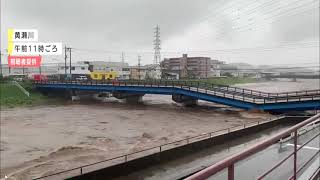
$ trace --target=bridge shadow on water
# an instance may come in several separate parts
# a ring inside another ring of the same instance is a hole
[[[66,102],[69,104],[75,104],[93,106],[98,106],[107,108],[111,108],[137,110],[144,110],[159,111],[163,112],[163,110],[170,111],[180,111],[184,112],[185,111],[197,113],[215,113],[233,115],[237,116],[239,113],[245,111],[243,110],[218,104],[200,101],[195,105],[184,106],[184,105],[172,101],[171,97],[167,96],[156,96],[146,95],[142,101],[134,102],[126,102],[126,100],[122,100],[111,97],[102,99],[96,99],[91,96],[81,96],[79,100]]]

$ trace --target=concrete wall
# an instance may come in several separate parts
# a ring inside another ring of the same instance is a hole
[[[230,140],[234,140],[241,137],[246,136],[253,134],[258,131],[263,130],[274,127],[280,124],[292,123],[292,124],[300,122],[308,118],[309,117],[287,117],[273,121],[256,126],[243,129],[226,134],[217,136],[212,138],[188,144],[172,149],[167,150],[160,153],[154,154],[140,158],[124,163],[102,169],[97,171],[91,172],[81,176],[77,176],[70,179],[84,180],[91,179],[99,180],[97,179],[109,179],[127,175],[133,172],[141,170],[145,168],[172,160],[180,158],[187,156],[191,153],[194,153],[213,146],[223,144]]]

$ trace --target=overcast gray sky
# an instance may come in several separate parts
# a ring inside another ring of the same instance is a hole
[[[179,56],[183,53],[187,53],[191,56],[207,56],[227,62],[244,62],[254,64],[303,64],[316,65],[319,60],[319,0],[202,0],[71,0],[1,0],[1,46],[2,50],[7,48],[7,28],[38,29],[40,42],[61,42],[75,49],[72,55],[74,60],[103,60],[120,61],[121,52],[125,53],[125,60],[132,65],[136,64],[138,54],[142,55],[142,64],[153,63],[153,43],[154,27],[159,23],[161,34],[162,57],[174,57]],[[45,62],[62,62],[62,56],[45,57]]]

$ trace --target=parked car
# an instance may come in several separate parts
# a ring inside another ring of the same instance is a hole
[[[32,77],[33,80],[36,81],[48,81],[48,77],[45,75],[37,74],[33,74]]]
[[[10,75],[9,77],[16,81],[22,81],[26,79],[27,79],[27,75]]]
[[[89,79],[85,76],[79,76],[75,79],[81,81],[85,81]]]
[[[13,78],[15,81],[23,81],[23,78],[21,77],[17,77]]]

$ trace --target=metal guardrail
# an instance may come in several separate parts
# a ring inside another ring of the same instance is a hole
[[[319,127],[320,125],[320,118],[319,121],[314,121],[306,125],[302,128],[299,129],[297,133],[298,133],[298,136],[300,136],[307,133],[312,130]],[[289,141],[293,139],[294,139],[294,133],[290,133],[292,134],[290,136],[280,140],[280,143],[288,142]]]
[[[299,172],[309,164],[320,152],[319,149],[310,159],[298,168],[297,163],[297,155],[298,151],[302,149],[305,145],[309,143],[320,135],[320,132],[318,133],[299,147],[297,142],[298,136],[298,130],[308,124],[320,120],[320,114],[318,114],[292,127],[269,138],[243,151],[233,155],[215,164],[208,167],[203,170],[196,173],[185,179],[188,180],[201,180],[206,179],[212,176],[225,169],[229,170],[228,171],[228,180],[235,180],[234,174],[235,168],[235,164],[242,160],[243,160],[265,149],[271,145],[279,141],[279,140],[288,136],[292,133],[294,133],[294,151],[275,165],[270,169],[258,177],[259,180],[263,179],[291,157],[294,157],[292,168],[293,172],[292,176],[288,179],[292,180],[296,180]]]
[[[69,173],[73,171],[77,171],[76,175],[73,176],[79,175],[112,166],[113,164],[108,166],[104,166],[98,169],[96,169],[89,171],[85,171],[86,169],[92,167],[96,165],[101,164],[115,160],[119,160],[117,164],[125,163],[132,160],[148,155],[156,154],[160,154],[165,151],[168,150],[185,145],[195,142],[201,141],[206,139],[210,139],[215,137],[219,135],[227,134],[232,132],[244,129],[250,127],[252,127],[266,123],[267,123],[278,120],[284,117],[285,116],[279,116],[279,117],[272,119],[271,119],[264,121],[259,121],[251,123],[235,126],[214,131],[206,133],[200,134],[199,135],[190,137],[175,141],[166,143],[161,145],[148,148],[142,150],[111,158],[93,163],[77,167],[63,171],[43,176],[35,178],[33,179],[36,180],[52,177]],[[138,156],[134,157],[134,156],[139,154],[142,154],[142,156]],[[63,178],[69,178],[67,175]],[[149,152],[153,149],[152,153]]]
[[[17,82],[15,81],[11,81],[11,83],[19,88],[25,95],[29,97],[30,95],[30,93]]]
[[[247,102],[259,104],[273,103],[284,102],[301,101],[310,100],[320,100],[320,89],[313,90],[299,91],[294,91],[278,93],[270,93],[242,88],[228,86],[204,82],[184,81],[153,80],[139,81],[141,80],[118,81],[103,80],[99,81],[94,80],[86,81],[79,81],[64,80],[60,81],[34,81],[34,84],[68,84],[91,85],[102,85],[125,86],[132,86],[155,87],[172,87],[179,88],[202,93],[227,98],[234,99]]]

